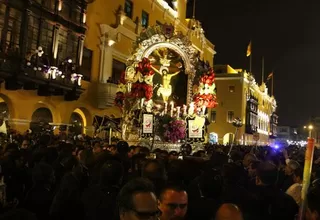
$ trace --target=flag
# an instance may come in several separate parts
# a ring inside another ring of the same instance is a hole
[[[248,58],[251,54],[251,41],[250,41],[248,46],[247,49],[246,55]]]
[[[266,81],[269,81],[273,76],[273,72],[271,72],[268,76]]]

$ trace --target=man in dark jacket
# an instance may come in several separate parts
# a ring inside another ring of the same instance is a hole
[[[259,165],[257,170],[256,177],[256,184],[257,186],[255,194],[256,196],[255,207],[257,219],[270,219],[292,220],[298,212],[299,207],[292,198],[274,186],[276,182],[277,178],[277,170],[275,165],[268,162],[264,162]]]

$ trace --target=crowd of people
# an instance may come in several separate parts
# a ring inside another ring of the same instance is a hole
[[[0,186],[1,213],[0,219],[53,220],[75,219],[82,220],[118,219],[123,220],[149,219],[172,220],[189,219],[214,220],[257,220],[294,220],[298,215],[301,197],[305,148],[295,146],[279,149],[267,147],[234,146],[229,156],[229,146],[205,145],[202,151],[193,152],[190,144],[182,144],[180,152],[155,149],[139,146],[130,146],[123,141],[110,145],[101,140],[82,138],[66,141],[48,134],[33,136],[28,134],[16,137],[1,145],[0,173],[2,178]],[[313,164],[311,185],[307,198],[307,209],[304,217],[308,220],[320,220],[320,153],[316,149]]]

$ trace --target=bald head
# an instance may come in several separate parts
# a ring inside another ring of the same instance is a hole
[[[221,205],[216,214],[216,216],[215,220],[243,220],[241,211],[240,210],[236,205],[232,204],[230,204],[226,203],[226,204]]]

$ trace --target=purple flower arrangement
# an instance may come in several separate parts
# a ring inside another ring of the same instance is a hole
[[[173,120],[168,123],[170,124],[164,124],[163,126],[165,129],[164,136],[166,140],[167,141],[175,143],[179,140],[181,140],[185,138],[186,134],[186,130],[185,121],[181,120]]]

